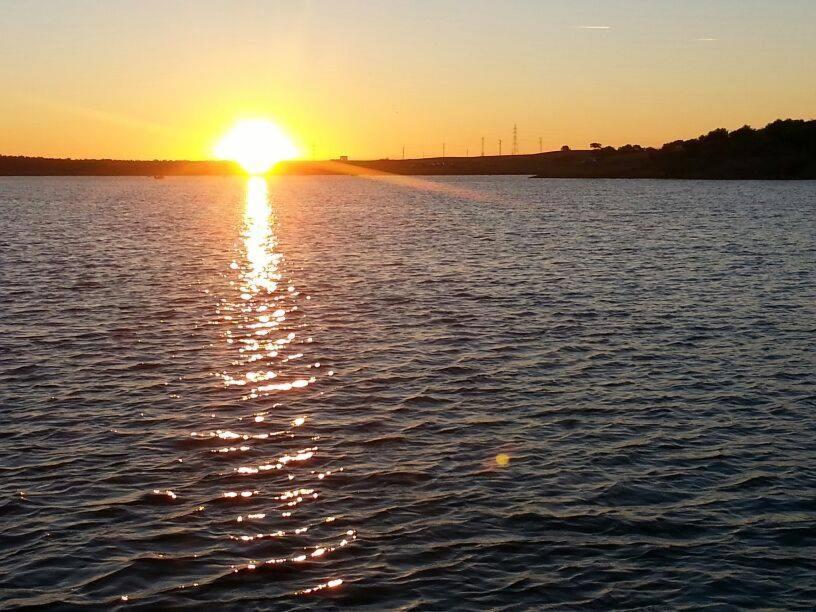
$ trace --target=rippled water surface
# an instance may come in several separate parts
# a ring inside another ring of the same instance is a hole
[[[816,183],[533,180],[517,177],[376,180],[342,177],[269,179],[0,178],[0,607],[230,609],[460,609],[813,608],[816,595]]]

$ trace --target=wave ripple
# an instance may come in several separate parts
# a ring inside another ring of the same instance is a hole
[[[813,608],[816,513],[816,357],[816,210],[812,183],[538,180],[504,177],[385,180],[336,177],[288,177],[245,183],[230,179],[0,179],[0,287],[0,608],[267,608],[486,609]]]

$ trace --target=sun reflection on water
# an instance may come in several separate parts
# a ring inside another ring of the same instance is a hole
[[[225,275],[227,289],[216,312],[229,356],[222,371],[214,373],[221,379],[220,401],[224,407],[203,430],[189,432],[193,448],[204,446],[206,456],[219,464],[213,480],[222,484],[200,509],[212,514],[218,525],[231,524],[231,529],[222,536],[233,545],[240,559],[228,570],[232,573],[251,572],[282,564],[305,565],[322,563],[357,539],[356,531],[343,524],[343,517],[323,510],[325,481],[344,467],[323,468],[319,436],[307,430],[313,419],[302,410],[311,397],[309,387],[318,380],[321,362],[309,360],[310,335],[301,333],[304,325],[299,307],[301,296],[285,269],[284,258],[279,249],[276,212],[270,198],[268,180],[254,176],[247,181],[243,215],[235,255]],[[250,542],[277,540],[292,543],[287,555],[266,560],[248,558]],[[304,595],[341,586],[343,579],[334,577],[323,583],[293,585],[291,592]],[[175,500],[175,491],[155,490],[155,496]]]
[[[249,266],[240,274],[243,282],[241,298],[248,300],[263,290],[270,294],[274,293],[281,278],[278,268],[281,260],[281,254],[276,252],[277,241],[272,229],[273,215],[269,201],[267,180],[260,177],[252,177],[248,180],[245,216],[245,229],[243,235],[246,251],[246,256]],[[258,320],[257,326],[275,326],[268,315],[262,315]],[[285,312],[279,309],[271,315],[282,322]]]
[[[248,179],[244,215],[242,262],[232,261],[229,269],[238,271],[237,288],[241,300],[224,306],[225,313],[223,320],[237,325],[236,329],[228,329],[225,333],[228,344],[238,344],[239,359],[231,364],[240,368],[250,363],[259,362],[256,366],[239,374],[226,372],[221,373],[225,386],[235,386],[248,388],[244,399],[253,399],[273,393],[303,388],[317,381],[315,376],[288,377],[279,381],[280,373],[272,369],[263,369],[263,364],[277,358],[279,365],[304,357],[302,351],[284,355],[289,346],[296,344],[297,334],[293,331],[279,335],[290,313],[297,310],[297,306],[281,307],[282,303],[296,299],[300,295],[292,284],[284,286],[281,268],[282,259],[274,229],[276,220],[269,196],[267,179],[255,176]],[[309,369],[321,367],[319,363],[307,365]]]

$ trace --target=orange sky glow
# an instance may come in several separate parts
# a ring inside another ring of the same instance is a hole
[[[448,156],[480,154],[482,136],[487,154],[497,154],[499,138],[508,154],[515,123],[521,154],[561,147],[586,148],[588,143],[657,145],[679,138],[689,138],[718,127],[760,126],[777,118],[812,118],[816,104],[816,46],[816,3],[793,0],[763,3],[733,0],[673,2],[629,0],[559,2],[520,0],[503,3],[474,0],[466,11],[456,1],[230,2],[214,0],[168,3],[77,0],[73,2],[43,2],[36,11],[24,2],[5,7],[0,37],[0,154],[133,159],[208,159],[224,134],[241,119],[266,118],[290,136],[301,157],[399,158],[441,155],[443,142]]]

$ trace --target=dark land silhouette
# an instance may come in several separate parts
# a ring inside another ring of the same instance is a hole
[[[673,178],[696,179],[816,179],[816,120],[788,120],[776,120],[759,130],[746,126],[730,132],[721,128],[694,139],[673,141],[658,148],[627,145],[616,148],[593,142],[588,150],[571,150],[566,146],[557,151],[537,154],[467,157],[443,157],[416,159],[391,159],[343,161],[289,161],[280,163],[274,172],[293,175],[364,174],[436,175],[483,175],[504,174],[533,175],[544,178]],[[0,176],[222,176],[244,173],[238,165],[229,161],[113,160],[109,159],[83,160],[12,156],[0,156]]]

